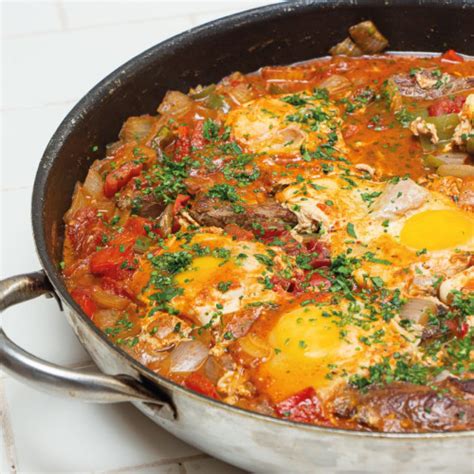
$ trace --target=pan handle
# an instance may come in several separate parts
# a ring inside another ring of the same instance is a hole
[[[126,375],[113,376],[101,374],[91,374],[79,370],[67,369],[40,359],[25,351],[8,338],[1,326],[0,317],[0,368],[14,377],[38,389],[55,395],[66,396],[89,402],[104,403],[112,403],[130,401],[148,402],[160,406],[160,413],[168,418],[175,412],[170,403],[161,396],[148,390],[136,380]],[[40,271],[16,276],[0,281],[0,312],[16,304],[44,295],[51,297],[56,295],[44,273]]]

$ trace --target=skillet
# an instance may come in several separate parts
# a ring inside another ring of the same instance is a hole
[[[390,49],[398,51],[443,51],[449,47],[467,54],[474,54],[474,2],[470,0],[388,0],[381,2],[374,0],[332,0],[324,1],[285,3],[252,10],[206,24],[170,39],[141,54],[116,70],[91,90],[74,108],[61,124],[49,143],[40,163],[33,190],[32,215],[34,235],[43,270],[39,272],[13,277],[0,282],[0,310],[43,294],[55,296],[64,309],[68,321],[102,373],[91,375],[49,364],[22,350],[0,330],[0,367],[11,375],[45,391],[88,401],[109,403],[129,401],[159,425],[185,441],[214,456],[244,469],[260,472],[380,472],[381,467],[388,472],[451,472],[472,472],[473,432],[407,434],[358,432],[312,426],[272,418],[211,400],[177,385],[148,370],[117,347],[86,317],[67,292],[58,267],[61,260],[64,227],[62,218],[68,208],[76,181],[83,180],[93,160],[91,145],[99,145],[98,156],[115,137],[127,116],[152,113],[168,89],[188,90],[193,84],[214,82],[236,70],[246,73],[265,65],[288,64],[324,55],[331,46],[342,39],[349,26],[366,19],[372,19],[390,40]]]

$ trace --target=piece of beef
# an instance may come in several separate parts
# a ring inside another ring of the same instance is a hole
[[[131,183],[121,192],[117,202],[117,204],[120,209],[130,209],[137,215],[148,218],[156,218],[161,215],[166,206],[162,199],[157,198],[153,192],[146,193],[141,189],[137,189],[133,183]]]
[[[340,395],[336,395],[331,404],[333,413],[339,417],[353,422],[374,431],[395,432],[450,431],[474,429],[474,389],[472,380],[460,381],[451,377],[431,387],[398,382],[382,386],[375,386],[370,388],[364,393],[354,388],[345,389]]]
[[[423,69],[413,74],[399,74],[395,75],[391,78],[397,87],[402,96],[431,100],[445,96],[474,88],[474,76],[462,77],[455,77],[445,73],[441,75],[435,70]]]
[[[270,199],[261,204],[232,203],[209,197],[204,194],[197,195],[189,211],[192,217],[203,226],[209,226],[224,227],[230,224],[235,224],[245,229],[264,233],[268,231],[277,234],[297,224],[297,218],[295,214],[281,206],[277,201]]]

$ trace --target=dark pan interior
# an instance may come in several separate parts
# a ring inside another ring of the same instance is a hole
[[[122,123],[128,116],[154,112],[168,89],[187,91],[190,86],[214,82],[234,71],[250,72],[264,65],[287,64],[325,55],[331,46],[345,37],[349,26],[365,19],[372,19],[389,39],[391,50],[408,51],[442,51],[450,47],[466,54],[474,54],[474,0],[456,1],[379,1],[362,1],[352,0],[277,4],[219,20],[187,32],[152,48],[118,69],[87,94],[65,119],[49,143],[38,170],[33,195],[33,225],[39,254],[50,279],[68,301],[72,303],[65,292],[57,268],[62,253],[63,215],[70,205],[71,197],[76,181],[83,180],[92,161],[103,154],[106,144],[115,140]],[[98,151],[92,152],[92,145],[98,145]]]

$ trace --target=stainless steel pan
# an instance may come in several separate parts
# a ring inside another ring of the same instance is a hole
[[[331,473],[368,472],[442,472],[471,473],[473,469],[474,432],[407,434],[358,432],[312,426],[280,420],[250,412],[203,397],[154,374],[111,343],[87,318],[67,292],[58,269],[62,250],[63,228],[62,217],[69,206],[75,182],[84,178],[93,159],[90,152],[91,145],[99,145],[99,153],[115,138],[122,122],[130,115],[152,113],[168,89],[186,90],[192,85],[214,82],[235,70],[249,72],[267,64],[285,64],[324,55],[331,45],[343,38],[348,27],[364,19],[371,18],[391,41],[391,49],[405,51],[442,51],[448,47],[474,55],[474,1],[336,0],[273,5],[212,22],[184,33],[152,48],[122,66],[101,82],[80,101],[62,123],[52,138],[40,163],[33,192],[32,217],[36,245],[44,270],[0,281],[0,312],[12,305],[42,295],[55,296],[78,337],[102,372],[92,375],[67,369],[45,362],[22,350],[0,329],[0,365],[6,372],[37,388],[54,394],[103,403],[130,402],[158,424],[181,439],[218,458],[250,471]]]

